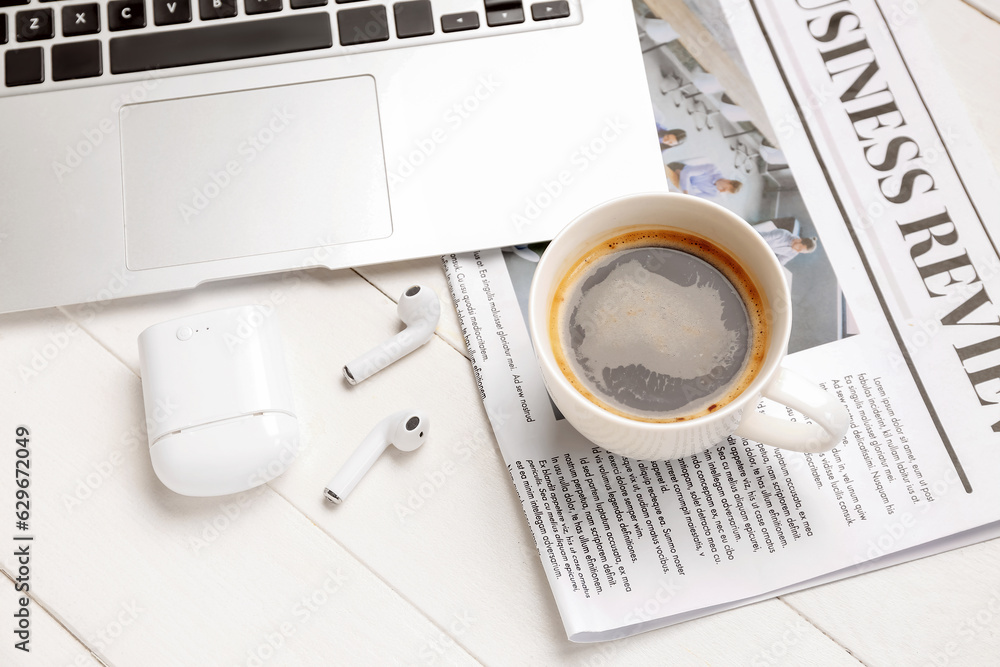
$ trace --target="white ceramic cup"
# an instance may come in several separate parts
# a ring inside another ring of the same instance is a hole
[[[658,460],[682,457],[711,448],[733,434],[776,447],[803,452],[825,452],[839,443],[848,429],[848,415],[842,403],[818,386],[781,366],[787,350],[791,324],[790,292],[781,267],[768,245],[749,224],[725,208],[694,196],[663,193],[630,195],[599,205],[576,218],[550,243],[536,269],[530,291],[529,330],[546,388],[566,419],[587,439],[609,450],[632,458]],[[736,259],[755,283],[766,304],[769,331],[768,344],[762,366],[749,386],[733,400],[714,412],[685,421],[660,423],[636,420],[610,412],[584,397],[564,375],[556,362],[548,332],[554,294],[563,276],[578,259],[604,241],[635,228],[670,227],[701,236]],[[756,409],[762,395],[805,414],[814,423],[794,422],[760,414]]]

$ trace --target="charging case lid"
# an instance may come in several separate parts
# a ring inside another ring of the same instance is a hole
[[[139,335],[139,353],[148,435],[151,444],[166,434],[235,417],[266,412],[282,412],[294,416],[294,405],[275,314],[257,306],[242,306],[184,317],[149,327]]]
[[[298,450],[298,431],[293,399],[274,309],[257,306],[243,306],[188,316],[151,326],[140,334],[138,343],[147,429],[154,469],[166,486],[184,495],[220,495],[244,490],[265,482],[280,473]],[[289,459],[281,466],[274,463],[276,457]]]

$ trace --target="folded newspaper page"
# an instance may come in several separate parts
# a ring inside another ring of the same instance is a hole
[[[558,413],[543,385],[525,325],[528,285],[544,244],[447,256],[444,264],[481,394],[571,641],[587,642],[619,638],[1000,534],[1000,446],[1000,313],[992,295],[1000,295],[1000,261],[987,220],[1000,220],[988,159],[975,155],[973,131],[954,110],[954,97],[932,105],[921,89],[945,90],[916,20],[891,3],[753,0],[716,7],[734,26],[740,48],[769,114],[775,136],[767,136],[704,68],[672,27],[636,2],[639,28],[668,188],[717,200],[754,225],[784,266],[792,289],[794,323],[787,366],[823,386],[847,407],[852,421],[843,442],[828,454],[799,454],[734,437],[696,456],[668,461],[632,461],[585,441]],[[793,420],[803,418],[786,407],[762,400],[758,410]]]

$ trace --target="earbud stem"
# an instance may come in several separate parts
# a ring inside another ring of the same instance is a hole
[[[351,385],[358,384],[419,347],[429,338],[429,334],[422,325],[411,325],[387,341],[362,355],[344,366],[344,376]]]
[[[359,445],[341,468],[327,484],[324,490],[324,495],[331,501],[338,504],[343,501],[372,466],[388,445],[388,435],[384,429],[376,429]]]

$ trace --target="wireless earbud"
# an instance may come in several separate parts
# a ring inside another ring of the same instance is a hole
[[[418,411],[402,411],[393,414],[380,422],[358,447],[344,465],[325,487],[324,494],[327,499],[338,504],[343,501],[390,443],[400,450],[407,452],[415,450],[426,441],[429,423],[425,415]]]
[[[426,343],[430,340],[440,319],[440,305],[437,295],[432,289],[419,285],[413,285],[406,290],[400,298],[398,304],[398,313],[406,328],[395,336],[344,366],[344,375],[351,386],[359,383]]]

